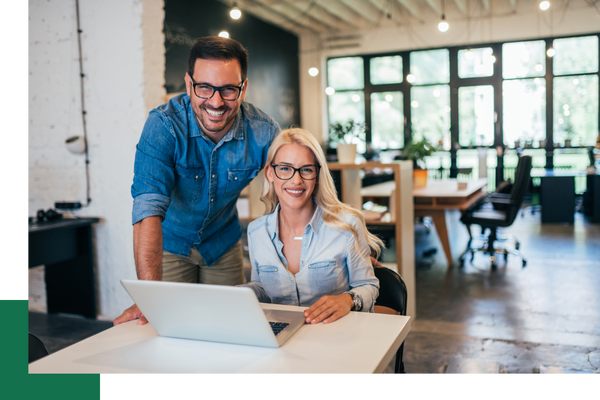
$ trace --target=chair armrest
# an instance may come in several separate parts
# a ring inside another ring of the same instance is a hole
[[[510,198],[510,194],[504,193],[492,192],[485,196],[487,199],[488,197],[495,198],[501,198],[508,199]]]
[[[502,204],[508,204],[506,205],[513,204],[513,202],[509,199],[511,198],[499,198],[487,197],[483,199],[483,202],[489,203]]]

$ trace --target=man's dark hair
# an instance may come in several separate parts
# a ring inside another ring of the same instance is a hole
[[[248,52],[240,43],[233,39],[214,36],[199,37],[191,47],[189,56],[188,69],[188,74],[193,78],[195,63],[198,58],[216,60],[228,60],[237,59],[241,68],[241,73],[242,83],[246,79],[248,63]]]

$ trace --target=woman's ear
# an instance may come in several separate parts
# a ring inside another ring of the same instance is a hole
[[[264,172],[267,179],[270,183],[273,183],[274,181],[274,173],[273,168],[269,165],[267,165]]]

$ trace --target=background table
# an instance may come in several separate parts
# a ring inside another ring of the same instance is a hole
[[[96,318],[96,298],[91,225],[99,221],[99,218],[69,218],[49,222],[29,224],[29,268],[41,265],[45,265],[45,276],[48,313],[65,313],[76,314],[91,318]]]
[[[29,365],[29,373],[366,373],[383,372],[410,331],[411,317],[352,312],[335,322],[328,324],[305,325],[281,347],[277,349],[180,339],[159,337],[150,325],[141,326],[133,321],[116,326],[37,361]],[[306,307],[299,307],[264,304],[264,309],[302,310]]]
[[[445,211],[455,209],[462,211],[466,209],[482,196],[486,194],[487,178],[482,178],[477,180],[467,181],[467,188],[460,190],[458,188],[458,179],[436,180],[429,179],[426,186],[422,188],[414,188],[412,191],[414,206],[414,216],[430,216],[432,219],[441,242],[449,267],[453,264],[453,259],[450,246],[445,216]],[[391,181],[366,187],[361,190],[362,197],[381,198],[389,197],[395,188],[395,182]]]

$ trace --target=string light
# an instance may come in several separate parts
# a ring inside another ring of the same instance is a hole
[[[325,89],[325,93],[330,96],[334,94],[335,93],[335,89],[332,87],[328,87]]]
[[[553,48],[549,48],[547,51],[547,56],[549,57],[553,57],[555,54],[555,50]]]
[[[308,71],[309,75],[314,77],[318,75],[319,71],[317,68],[313,67],[311,67]]]
[[[539,8],[544,11],[550,8],[550,2],[548,1],[543,1],[539,3]]]
[[[219,32],[218,36],[221,37],[225,38],[229,38],[229,33],[226,31],[223,31]]]

